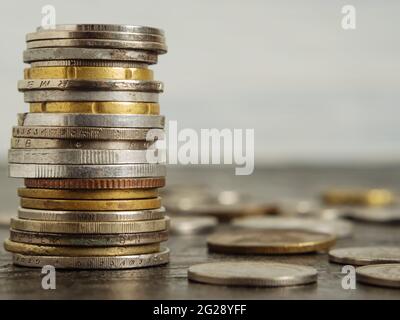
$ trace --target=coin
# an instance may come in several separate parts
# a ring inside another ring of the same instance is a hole
[[[97,150],[75,149],[10,149],[8,153],[8,163],[45,164],[64,164],[75,165],[79,164],[90,165],[100,165],[133,164],[160,163],[162,162],[163,154],[162,150],[153,149],[149,150]]]
[[[54,246],[30,244],[16,242],[9,240],[5,240],[4,245],[5,250],[14,253],[18,253],[27,255],[64,256],[68,257],[75,256],[119,256],[152,253],[160,251],[160,243],[131,246],[100,247],[89,247],[91,248],[84,247],[62,246]]]
[[[108,222],[129,221],[152,220],[161,219],[165,217],[165,208],[150,209],[130,211],[83,211],[39,210],[19,207],[18,210],[18,217],[22,219],[48,221],[70,221],[89,222],[104,221]]]
[[[241,261],[239,262],[221,262],[200,264],[191,266],[188,271],[188,279],[197,282],[218,285],[243,286],[252,286],[275,287],[291,286],[296,285],[309,284],[317,281],[318,271],[312,267],[297,265],[280,263],[264,262],[249,262]]]
[[[79,60],[67,59],[65,60],[58,60],[38,61],[34,61],[30,63],[31,67],[41,67],[64,66],[81,66],[104,67],[113,67],[134,68],[148,68],[148,64],[143,62],[127,61],[119,61],[105,60],[107,61],[99,60]]]
[[[338,238],[346,238],[351,236],[353,232],[353,224],[347,221],[338,219],[334,220],[327,220],[302,217],[303,218],[287,217],[250,217],[252,218],[238,219],[233,222],[233,225],[239,227],[260,229],[266,232],[271,229],[290,229],[312,231],[334,235]]]
[[[171,220],[170,230],[172,234],[189,235],[200,234],[207,233],[211,231],[217,226],[218,222],[216,218],[212,217],[184,217],[174,216]]]
[[[16,242],[44,245],[61,246],[72,246],[95,247],[117,246],[138,245],[152,243],[159,243],[168,240],[168,232],[166,231],[122,234],[68,234],[68,235],[56,233],[44,233],[20,231],[11,229],[10,232],[10,239]]]
[[[209,250],[214,252],[238,254],[284,254],[303,253],[321,251],[326,251],[335,244],[335,237],[331,235],[321,233],[299,230],[274,230],[262,231],[254,229],[244,229],[238,228],[222,232],[218,232],[208,237],[207,242]]]
[[[35,256],[29,255],[13,254],[13,262],[15,265],[31,267],[42,267],[46,265],[51,265],[58,269],[123,269],[138,268],[162,265],[168,263],[169,259],[169,249],[163,249],[162,251],[155,253],[138,255],[107,257],[73,257],[51,256]]]
[[[130,68],[106,67],[91,67],[81,66],[77,67],[73,66],[68,66],[64,67],[38,67],[26,68],[24,71],[24,79],[85,79],[87,80],[94,79],[137,80],[153,80],[153,71],[149,69]]]
[[[13,229],[25,231],[49,233],[82,234],[108,234],[131,233],[136,233],[160,231],[168,229],[169,221],[169,217],[164,217],[166,218],[156,220],[134,221],[110,222],[71,222],[49,221],[41,221],[18,219],[11,218],[11,228]]]
[[[58,113],[45,113],[41,114],[35,113],[23,113],[18,115],[18,126],[68,126],[106,127],[120,127],[143,128],[163,128],[165,120],[163,116],[155,115],[141,115],[97,114],[80,114]]]
[[[329,252],[329,257],[330,261],[342,264],[361,265],[379,264],[386,263],[400,263],[400,248],[396,247],[380,246],[375,246],[371,247],[355,247],[334,249]]]
[[[377,206],[383,206],[388,205],[393,203],[395,198],[393,194],[390,190],[384,189],[369,189],[365,190],[359,189],[333,189],[327,191],[323,193],[322,198],[325,204],[332,205],[354,205]]]
[[[72,210],[95,211],[114,211],[121,210],[125,211],[130,210],[139,210],[161,208],[161,198],[138,199],[130,200],[75,200],[53,199],[44,199],[22,198],[20,200],[21,207],[26,208],[50,210]]]
[[[31,188],[41,188],[64,189],[126,189],[149,188],[159,188],[165,185],[165,177],[158,177],[156,178],[139,178],[117,179],[25,179],[25,186]]]
[[[135,199],[154,198],[158,197],[158,190],[153,188],[141,189],[134,189],[112,190],[63,190],[51,189],[29,188],[18,188],[18,196],[28,198],[55,199],[81,199],[98,200]]]
[[[118,165],[61,165],[39,164],[19,164],[11,163],[9,166],[9,176],[19,178],[102,178],[130,178],[153,177],[160,177],[165,176],[165,166],[158,164],[140,164]]]
[[[390,206],[386,207],[370,207],[360,208],[354,207],[342,208],[341,210],[345,216],[357,220],[370,222],[381,223],[387,223],[400,221],[400,207],[396,206]]]
[[[112,128],[90,127],[70,127],[50,126],[46,127],[36,126],[31,126],[27,127],[21,126],[15,126],[13,129],[13,137],[38,138],[65,139],[99,140],[140,140],[153,141],[157,139],[164,139],[164,133],[162,129],[153,128],[149,129],[141,128]]]
[[[370,265],[356,268],[356,277],[357,281],[367,284],[385,287],[400,288],[400,264],[381,264],[377,265]]]

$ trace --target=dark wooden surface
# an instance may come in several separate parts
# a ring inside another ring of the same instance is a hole
[[[176,299],[400,299],[400,290],[382,288],[357,284],[357,290],[344,290],[341,286],[341,266],[329,263],[326,254],[318,254],[287,256],[260,256],[254,257],[211,254],[207,252],[204,236],[187,236],[183,237],[171,237],[167,245],[171,250],[171,263],[163,267],[122,271],[57,271],[57,290],[41,290],[41,274],[39,269],[24,268],[12,266],[9,254],[0,248],[0,299]],[[280,198],[306,198],[315,197],[319,191],[332,186],[388,187],[398,190],[400,186],[400,170],[396,167],[383,167],[379,168],[316,168],[266,169],[258,168],[251,177],[235,177],[231,169],[169,169],[168,184],[185,183],[208,184],[216,188],[238,189],[253,194],[256,198],[271,201]],[[304,286],[281,288],[238,288],[207,285],[188,282],[186,275],[188,266],[198,263],[225,260],[269,260],[308,265],[319,269],[318,284]],[[400,235],[398,225],[381,225],[362,223],[356,223],[354,238],[339,241],[336,247],[376,245],[399,245]],[[1,214],[6,215],[14,214],[17,204],[15,189],[21,183],[4,178],[1,182]],[[8,237],[8,230],[3,227],[0,231],[0,241]]]

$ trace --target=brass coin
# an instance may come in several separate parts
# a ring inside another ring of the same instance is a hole
[[[5,240],[4,247],[9,252],[29,255],[62,256],[116,256],[127,255],[142,254],[158,252],[160,249],[160,244],[158,243],[135,246],[102,247],[83,247],[53,246],[30,244],[16,242],[9,240]]]
[[[109,79],[132,80],[153,80],[153,73],[151,69],[131,68],[107,67],[82,67],[68,66],[66,67],[40,67],[26,68],[24,71],[24,79]]]
[[[166,218],[156,220],[134,221],[112,222],[71,222],[49,221],[41,221],[18,219],[11,218],[11,228],[13,229],[25,231],[49,233],[85,234],[109,234],[132,233],[152,232],[161,231],[168,229],[169,223],[169,217],[164,217]]]
[[[158,177],[156,178],[137,178],[115,179],[76,179],[39,179],[29,178],[23,180],[26,187],[31,188],[67,189],[130,189],[159,188],[165,186],[165,177]]]
[[[26,198],[55,199],[77,199],[100,200],[109,200],[132,199],[137,199],[154,198],[158,197],[158,190],[153,188],[143,189],[132,189],[110,190],[64,190],[50,189],[28,188],[18,188],[18,196]]]
[[[131,200],[73,200],[51,199],[20,198],[20,203],[21,207],[26,208],[38,209],[53,210],[74,210],[97,211],[139,210],[161,208],[161,198],[155,198]]]
[[[395,200],[395,196],[390,190],[382,189],[369,189],[365,190],[359,189],[333,189],[329,190],[322,194],[322,199],[326,205],[352,205],[375,206],[384,206],[388,205],[393,204]]]
[[[327,234],[307,231],[295,230],[262,230],[234,228],[229,231],[215,233],[207,239],[208,247],[210,251],[223,253],[246,254],[284,254],[303,253],[321,251],[326,251],[335,244],[335,237]]]

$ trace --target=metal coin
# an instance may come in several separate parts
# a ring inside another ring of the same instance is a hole
[[[140,164],[118,165],[61,165],[39,164],[19,164],[11,163],[9,166],[9,176],[17,178],[77,178],[81,179],[90,178],[131,178],[154,177],[164,177],[166,173],[166,169],[165,165],[157,164]]]
[[[57,113],[45,113],[41,114],[35,113],[20,113],[18,116],[18,126],[69,126],[76,127],[74,126],[92,127],[119,127],[142,128],[163,128],[165,121],[164,116],[152,115],[124,115],[102,114],[79,114]]]
[[[208,233],[217,227],[218,221],[215,217],[184,217],[174,216],[171,220],[170,230],[172,234],[187,235],[201,234]]]
[[[107,270],[112,269],[128,269],[155,266],[166,264],[169,262],[169,249],[165,249],[157,253],[127,256],[103,257],[72,257],[50,256],[35,256],[29,255],[13,254],[13,262],[15,265],[31,267],[42,267],[46,265],[51,265],[58,269],[103,269]]]
[[[104,164],[108,165],[119,164],[134,164],[157,163],[161,163],[162,156],[162,150],[153,149],[147,150],[81,150],[73,149],[10,149],[8,153],[8,162],[11,163],[44,164],[76,164],[97,165]]]
[[[11,218],[11,229],[34,232],[51,233],[76,234],[110,234],[133,233],[153,232],[167,230],[169,225],[169,217],[164,217],[166,218],[155,220],[133,221],[105,222],[72,222],[50,221],[41,221],[18,219]]]
[[[350,237],[353,232],[353,224],[344,220],[327,220],[310,218],[302,217],[304,218],[286,217],[251,217],[253,218],[238,219],[233,222],[233,225],[239,227],[261,229],[267,231],[271,229],[290,229],[312,231],[330,234],[335,236],[340,239]]]
[[[149,188],[160,188],[165,186],[165,177],[158,177],[156,178],[139,178],[117,179],[47,179],[24,179],[25,186],[31,188],[41,188],[64,189],[126,189]]]
[[[400,264],[381,264],[379,265],[372,265],[360,267],[356,269],[357,281],[367,284],[385,287],[400,288]]]
[[[165,210],[163,207],[156,209],[151,209],[131,211],[66,211],[42,210],[23,208],[18,208],[18,218],[30,220],[51,221],[96,222],[107,222],[130,221],[153,220],[161,219],[165,217]]]
[[[316,282],[318,273],[316,269],[306,266],[279,263],[265,262],[226,262],[208,263],[191,266],[188,271],[188,279],[193,281],[210,284],[219,285],[242,286],[251,286],[278,287],[308,284]]]
[[[30,63],[31,67],[56,67],[75,66],[79,66],[102,67],[111,67],[132,68],[148,68],[148,64],[142,62],[128,61],[111,61],[105,60],[107,61],[99,60],[51,60],[47,61],[35,61]]]
[[[254,229],[244,229],[238,228],[227,231],[218,232],[208,237],[207,242],[209,250],[214,252],[238,254],[284,254],[303,253],[321,251],[326,251],[335,244],[335,237],[327,234],[298,230],[274,230],[262,231]]]
[[[61,47],[59,48],[51,48],[31,49],[23,51],[23,59],[25,63],[40,61],[59,60],[91,60],[100,61],[98,60],[107,61],[128,61],[145,63],[149,64],[153,64],[157,63],[158,55],[154,53],[141,50],[105,49],[107,48],[71,48]]]
[[[27,255],[64,256],[68,257],[75,256],[79,257],[86,256],[120,256],[151,253],[158,252],[160,249],[160,243],[147,244],[132,246],[99,247],[89,247],[61,246],[38,245],[15,242],[10,240],[5,240],[4,247],[9,252]]]
[[[386,263],[400,263],[400,248],[396,247],[380,246],[375,246],[371,247],[355,247],[334,249],[329,252],[329,257],[330,261],[342,264],[361,265],[379,264]]]
[[[10,239],[16,242],[44,245],[61,246],[101,247],[114,246],[141,245],[151,243],[159,243],[168,240],[168,231],[150,232],[141,233],[121,234],[68,234],[68,235],[56,233],[44,233],[20,231],[11,229],[10,232]]]
[[[372,207],[358,208],[354,207],[348,208],[342,208],[341,210],[345,216],[357,220],[370,222],[381,223],[385,223],[396,222],[400,221],[400,207],[396,206],[392,206],[388,207]]]
[[[326,205],[353,205],[376,206],[383,206],[391,204],[394,202],[394,194],[390,190],[384,189],[368,189],[364,190],[360,189],[333,189],[329,190],[322,194],[322,199]]]

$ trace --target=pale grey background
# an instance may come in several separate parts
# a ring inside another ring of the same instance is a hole
[[[161,99],[162,112],[170,119],[178,120],[181,127],[206,128],[211,127],[256,128],[256,163],[344,163],[397,162],[400,157],[399,85],[400,81],[399,1],[338,1],[334,0],[316,1],[237,1],[227,0],[179,1],[120,0],[94,1],[28,1],[1,1],[0,37],[2,45],[1,56],[0,85],[2,89],[2,115],[0,119],[1,159],[5,162],[12,125],[16,123],[16,113],[26,111],[27,106],[16,89],[16,81],[22,78],[22,52],[25,46],[24,37],[27,32],[31,32],[41,23],[41,7],[46,4],[55,5],[57,12],[57,23],[123,23],[155,26],[165,29],[170,52],[160,58],[159,66],[154,67],[156,78],[165,82],[167,90]],[[346,4],[356,5],[357,13],[357,30],[345,32],[341,27],[341,7]]]

